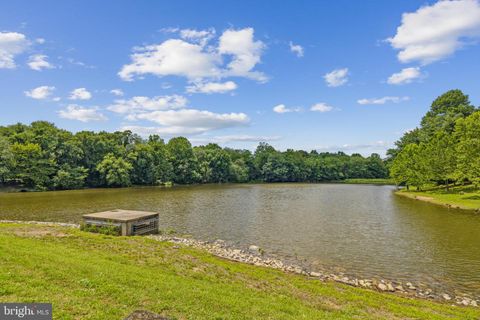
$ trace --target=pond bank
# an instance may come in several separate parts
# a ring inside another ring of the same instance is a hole
[[[455,209],[470,210],[480,212],[480,192],[467,192],[459,190],[448,192],[419,191],[411,191],[401,190],[395,192],[396,195],[416,200],[427,202],[434,204],[443,206],[449,208]]]
[[[372,278],[368,279],[360,279],[353,277],[349,277],[342,273],[335,274],[327,271],[319,270],[311,270],[307,267],[280,259],[271,256],[256,245],[252,245],[247,249],[241,249],[230,246],[223,240],[219,239],[212,242],[166,235],[150,235],[149,238],[159,241],[167,241],[175,244],[179,244],[204,250],[216,256],[233,261],[281,270],[286,272],[299,274],[324,281],[333,281],[356,287],[398,294],[399,295],[455,303],[459,305],[478,307],[480,303],[479,297],[475,298],[466,294],[459,294],[443,292],[442,293],[436,292],[423,284],[417,284],[410,282],[394,281],[390,281],[383,279]]]
[[[207,252],[215,256],[226,259],[231,261],[249,264],[256,266],[265,267],[305,276],[325,282],[336,282],[355,287],[396,294],[400,296],[434,300],[466,306],[478,307],[480,303],[480,297],[474,297],[470,295],[451,292],[436,292],[424,284],[398,281],[391,281],[376,278],[360,279],[351,276],[347,276],[343,273],[333,273],[323,270],[311,270],[310,268],[294,262],[280,259],[272,256],[265,252],[259,247],[255,245],[251,245],[248,249],[242,249],[229,245],[226,241],[219,239],[215,241],[203,241],[195,239],[170,235],[155,234],[145,237],[156,241],[172,243],[177,246],[179,245],[202,250]],[[60,227],[78,229],[81,225],[69,223],[5,220],[0,220],[0,224],[14,224],[37,225],[47,227]]]
[[[72,227],[26,224],[0,223],[0,274],[1,284],[0,293],[2,301],[48,301],[54,305],[54,319],[123,319],[136,310],[147,310],[171,319],[398,319],[478,319],[480,312],[479,308],[453,306],[449,304],[405,297],[357,288],[330,281],[318,281],[313,278],[219,258],[205,251],[190,246],[155,240],[147,237],[118,237],[87,233]]]

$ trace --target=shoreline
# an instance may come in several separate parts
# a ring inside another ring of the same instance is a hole
[[[180,184],[175,184],[167,185],[163,184],[153,185],[134,185],[119,187],[112,187],[102,186],[67,189],[39,190],[12,186],[0,186],[0,193],[11,194],[58,192],[78,191],[97,190],[117,190],[133,188],[149,188],[154,187],[168,189],[182,187],[190,187],[214,185],[234,185],[277,184],[340,184],[363,185],[395,185],[390,179],[376,178],[366,179],[352,179],[336,180],[314,181],[304,181],[296,182],[292,181],[282,182],[268,182],[260,181],[236,182],[214,183],[202,183]]]
[[[410,191],[398,190],[394,194],[402,197],[411,199],[425,202],[448,208],[455,209],[465,210],[467,211],[480,212],[480,203],[478,207],[472,207],[459,204],[454,201],[443,200],[434,197],[435,194],[419,191]]]
[[[360,279],[352,276],[347,276],[343,273],[333,273],[325,271],[315,270],[293,263],[289,262],[285,259],[281,259],[271,256],[256,245],[252,245],[247,249],[241,249],[227,244],[224,240],[218,239],[214,241],[204,241],[196,239],[170,235],[152,234],[144,237],[157,241],[173,243],[176,246],[186,246],[205,251],[216,257],[222,258],[229,261],[243,263],[263,267],[280,270],[287,273],[292,273],[301,275],[324,282],[331,281],[359,288],[398,295],[398,296],[430,300],[462,306],[478,307],[480,304],[480,297],[473,297],[468,294],[449,292],[437,292],[421,284],[411,282],[393,281],[377,278]],[[51,222],[8,220],[0,220],[0,224],[22,224],[39,225],[53,227],[81,228],[79,224]]]

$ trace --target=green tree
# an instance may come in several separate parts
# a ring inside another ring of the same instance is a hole
[[[10,147],[13,155],[13,178],[21,184],[27,187],[39,189],[46,189],[52,186],[52,177],[56,170],[54,161],[46,156],[38,144],[29,143],[25,144],[15,143]]]
[[[470,102],[468,96],[464,94],[461,90],[455,89],[457,90],[451,90],[436,98],[432,103],[430,109],[422,119],[421,124],[422,136],[421,141],[426,142],[438,132],[452,133],[454,130],[456,119],[465,118],[475,111],[475,107]]]
[[[216,144],[209,144],[205,146],[195,147],[194,151],[197,161],[197,171],[201,178],[201,182],[208,183],[217,183],[228,182],[231,176],[231,172],[230,171],[232,162],[229,154]]]
[[[9,179],[11,171],[13,164],[14,158],[13,154],[11,150],[10,144],[7,139],[1,136],[0,137],[0,184],[4,183]]]
[[[456,165],[457,163],[455,174],[458,179],[462,181],[467,180],[473,183],[478,187],[480,184],[480,111],[478,111],[464,119],[460,119],[457,121],[455,134],[458,141],[455,151],[456,151]]]
[[[435,136],[430,139],[428,143],[424,143],[423,161],[425,161],[424,173],[428,178],[430,180],[438,184],[444,184],[448,186],[449,182],[455,180],[455,168],[456,164],[455,143],[455,138],[451,135],[440,131]]]
[[[77,189],[85,187],[85,180],[88,174],[88,169],[81,167],[71,167],[68,165],[63,165],[56,173],[53,179],[53,184],[55,189]]]
[[[394,161],[390,170],[392,178],[394,179],[397,184],[405,184],[408,190],[410,185],[414,186],[420,189],[428,182],[428,178],[425,173],[425,164],[422,152],[424,146],[415,144],[408,144],[397,156]]]
[[[167,149],[169,162],[171,163],[173,170],[173,179],[175,183],[188,184],[196,182],[198,178],[197,167],[197,160],[193,152],[192,147],[190,143],[187,138],[181,137],[177,137],[169,140],[166,146]]]
[[[118,187],[131,185],[130,173],[133,167],[132,164],[122,158],[118,158],[113,154],[109,152],[97,166],[96,169],[100,174],[101,179],[105,185],[110,186]]]

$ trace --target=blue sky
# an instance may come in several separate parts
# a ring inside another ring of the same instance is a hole
[[[45,120],[72,131],[130,129],[143,135],[156,132],[166,139],[173,136],[185,135],[195,144],[217,142],[223,146],[252,149],[263,140],[282,150],[289,148],[383,154],[403,132],[416,126],[434,98],[449,89],[458,88],[469,94],[473,104],[480,105],[480,45],[480,2],[476,0],[453,1],[201,1],[0,1],[0,125]]]

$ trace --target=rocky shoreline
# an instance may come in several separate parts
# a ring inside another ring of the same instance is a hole
[[[287,272],[299,274],[323,281],[333,281],[352,286],[407,296],[440,301],[447,302],[457,305],[479,307],[480,301],[466,294],[455,295],[447,292],[438,293],[421,285],[417,285],[410,282],[390,281],[380,279],[358,279],[353,277],[349,277],[342,273],[335,274],[323,271],[313,270],[276,258],[270,256],[259,247],[253,244],[249,248],[244,250],[229,246],[224,240],[219,239],[212,242],[159,234],[161,235],[150,235],[149,238],[159,241],[165,241],[173,243],[177,245],[182,245],[207,251],[213,255],[233,261],[251,264],[253,265],[277,269]]]
[[[479,297],[472,297],[466,294],[456,294],[445,292],[437,292],[420,284],[416,284],[409,282],[393,281],[389,281],[382,279],[361,279],[347,276],[343,273],[332,273],[324,271],[314,270],[309,270],[309,268],[274,257],[265,252],[258,246],[252,245],[247,249],[240,249],[229,245],[223,240],[219,239],[215,241],[203,241],[190,238],[159,234],[147,235],[147,237],[157,241],[164,241],[172,243],[177,246],[181,245],[204,250],[216,256],[233,261],[281,270],[287,272],[304,275],[322,281],[333,281],[356,287],[391,293],[406,296],[441,301],[451,303],[456,305],[478,307],[480,303]],[[80,228],[79,224],[52,222],[8,220],[0,220],[0,223],[31,224],[50,226],[56,226],[74,228]]]

